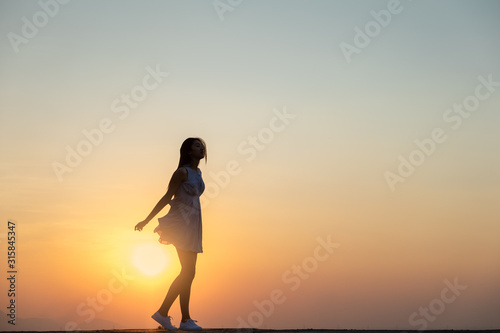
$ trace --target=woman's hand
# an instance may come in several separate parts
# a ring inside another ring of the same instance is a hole
[[[140,222],[135,226],[135,230],[141,231],[142,230],[144,226],[146,226],[148,222],[144,221],[141,222]]]

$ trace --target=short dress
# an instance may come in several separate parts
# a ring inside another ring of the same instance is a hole
[[[198,167],[197,172],[187,166],[184,166],[188,173],[188,179],[181,184],[170,203],[171,208],[165,216],[158,218],[159,224],[154,230],[160,237],[159,242],[163,244],[172,244],[179,249],[199,253],[203,253],[202,242],[202,222],[201,213],[200,196],[206,188],[201,175],[201,171]]]

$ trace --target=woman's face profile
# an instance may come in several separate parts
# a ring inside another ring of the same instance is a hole
[[[197,141],[194,141],[191,147],[191,155],[196,158],[200,159],[204,158],[205,150],[203,145],[199,140],[195,140]]]

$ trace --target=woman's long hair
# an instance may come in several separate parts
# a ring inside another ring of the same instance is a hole
[[[204,154],[205,164],[207,161],[207,152],[206,145],[203,139],[199,138],[187,138],[182,144],[180,150],[180,158],[178,168],[191,162],[191,155],[190,157],[189,153],[191,150],[192,145],[195,141],[199,141],[202,145],[204,149]]]

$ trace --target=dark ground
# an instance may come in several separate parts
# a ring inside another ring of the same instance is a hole
[[[413,330],[367,330],[345,329],[295,329],[281,330],[259,329],[224,329],[210,328],[208,329],[203,329],[202,333],[204,332],[209,333],[345,333],[382,333],[415,332],[434,333],[481,332],[487,333],[500,332],[500,329],[488,330],[427,330],[423,331]],[[147,333],[166,332],[166,330],[154,329],[117,329],[115,330],[89,330],[75,331],[73,332],[96,333]],[[65,331],[15,331],[18,332],[43,333],[60,333]]]

